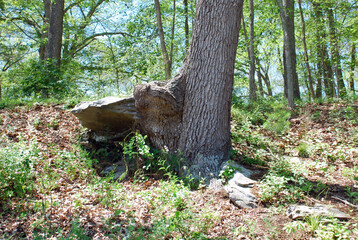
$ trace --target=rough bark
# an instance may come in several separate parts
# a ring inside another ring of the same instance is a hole
[[[157,19],[158,34],[159,34],[161,49],[163,57],[165,67],[165,71],[166,79],[169,79],[171,76],[171,70],[172,64],[167,50],[165,41],[163,28],[162,21],[160,5],[159,0],[154,0],[156,13]]]
[[[295,43],[294,12],[294,0],[276,0],[279,6],[283,32],[284,34],[284,50],[286,59],[284,63],[286,67],[287,75],[287,93],[289,106],[292,110],[295,108],[294,99],[300,99],[298,80],[296,68],[296,60]]]
[[[134,97],[136,101],[136,107],[141,117],[140,124],[156,148],[162,148],[166,147],[173,152],[179,150],[185,159],[186,173],[189,171],[195,177],[210,177],[217,174],[221,163],[228,158],[231,147],[230,132],[230,113],[233,82],[234,67],[242,9],[242,0],[235,0],[231,1],[217,0],[210,1],[198,0],[196,16],[192,39],[187,56],[178,75],[167,82],[156,82],[135,86]]]
[[[304,19],[302,7],[301,0],[298,0],[298,2],[300,13],[301,22],[302,30],[302,40],[304,52],[306,68],[307,68],[307,73],[309,90],[313,99],[315,99],[315,94],[313,86],[313,82],[311,70],[309,62],[306,40],[305,21]]]
[[[47,50],[46,59],[51,59],[55,60],[57,65],[59,66],[61,62],[62,39],[63,31],[64,6],[64,0],[56,0],[52,2],[51,7],[51,12],[49,30],[48,43]]]

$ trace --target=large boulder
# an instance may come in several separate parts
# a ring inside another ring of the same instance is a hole
[[[83,102],[75,106],[72,112],[80,120],[82,125],[87,128],[93,131],[98,136],[104,136],[117,135],[121,133],[124,133],[133,128],[134,125],[139,117],[135,105],[134,97],[130,96],[130,97],[121,98],[113,97],[108,97],[95,101]]]

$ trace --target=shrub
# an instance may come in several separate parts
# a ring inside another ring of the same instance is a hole
[[[39,150],[35,144],[28,146],[22,142],[17,143],[10,143],[5,147],[0,148],[0,201],[5,200],[12,197],[24,197],[26,193],[28,193],[32,191],[34,184],[34,175],[33,168],[37,161],[38,154]]]
[[[263,125],[266,130],[272,131],[279,135],[283,134],[289,130],[290,122],[288,121],[291,115],[291,113],[286,107],[283,103],[276,103],[278,104],[273,107],[273,112],[269,114],[267,119]]]

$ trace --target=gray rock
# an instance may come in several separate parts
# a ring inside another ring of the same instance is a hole
[[[122,133],[132,128],[133,125],[138,118],[139,120],[139,116],[136,110],[135,105],[134,98],[131,96],[126,98],[108,97],[104,98],[96,101],[84,102],[77,105],[72,111],[75,116],[79,118],[83,126],[95,132],[101,136],[111,135],[113,133],[117,134]]]
[[[295,219],[301,219],[312,216],[332,217],[344,220],[348,219],[351,217],[337,209],[333,208],[329,206],[321,205],[311,206],[313,207],[302,205],[290,205],[287,210],[287,214],[290,218]]]
[[[126,175],[126,167],[121,165],[111,165],[113,166],[106,167],[101,173],[102,176],[105,176],[112,173],[113,174],[113,180],[115,181],[124,179]]]
[[[257,205],[257,201],[256,197],[252,194],[251,190],[253,186],[256,181],[250,179],[244,176],[241,172],[237,171],[234,176],[228,183],[224,188],[228,194],[232,202],[237,206],[241,208],[255,208]]]

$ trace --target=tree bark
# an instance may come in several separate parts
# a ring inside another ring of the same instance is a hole
[[[166,79],[169,79],[171,76],[171,71],[172,65],[166,46],[163,28],[162,22],[160,5],[159,0],[154,0],[156,13],[157,19],[158,34],[159,34],[161,48],[164,62],[165,67],[165,71]]]
[[[47,50],[46,59],[53,59],[59,67],[60,66],[61,60],[62,41],[63,29],[64,7],[64,0],[56,0],[52,2],[51,7],[51,12],[49,30],[48,43]]]
[[[294,12],[294,0],[276,0],[279,6],[283,32],[284,34],[284,52],[286,60],[285,59],[284,63],[286,67],[287,75],[287,89],[288,103],[290,108],[293,109],[295,108],[294,99],[300,99],[299,87],[297,74],[296,67],[296,60],[295,43]]]
[[[315,99],[315,94],[313,86],[313,82],[311,70],[309,62],[308,54],[307,49],[306,39],[305,22],[304,18],[303,13],[302,7],[301,0],[298,0],[299,10],[300,10],[300,14],[302,29],[302,41],[304,50],[305,62],[307,70],[307,74],[308,80],[309,90],[313,99]]]
[[[165,83],[161,82],[155,82],[136,86],[134,92],[136,107],[141,117],[140,123],[141,127],[149,137],[154,146],[160,149],[166,147],[173,152],[179,150],[184,158],[187,168],[183,168],[186,173],[190,172],[195,178],[204,177],[209,178],[218,174],[220,164],[229,157],[231,147],[230,132],[230,114],[233,85],[234,66],[242,11],[242,0],[227,1],[223,0],[214,0],[210,1],[198,0],[193,34],[188,53],[181,69],[177,76]]]
[[[251,101],[256,101],[257,99],[257,95],[256,93],[257,89],[255,81],[255,48],[254,21],[254,5],[253,0],[250,0],[250,35],[249,52],[250,66],[249,73],[250,97],[249,97]]]

